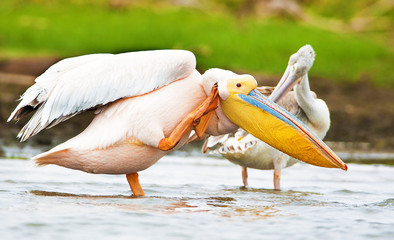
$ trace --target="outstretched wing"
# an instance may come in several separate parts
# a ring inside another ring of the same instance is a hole
[[[141,95],[152,91],[179,79],[187,77],[195,70],[196,62],[194,54],[188,51],[180,50],[158,50],[154,51],[147,51],[116,54],[95,54],[65,59],[53,65],[49,69],[36,79],[36,83],[28,89],[21,97],[21,101],[7,121],[14,119],[18,120],[32,110],[37,110],[29,122],[24,126],[18,136],[22,142],[47,127],[51,127],[74,116],[79,113],[114,101],[121,98]]]

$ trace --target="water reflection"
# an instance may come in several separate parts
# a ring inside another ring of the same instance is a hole
[[[53,192],[37,190],[31,190],[30,193],[35,195],[38,196],[60,197],[80,198],[89,199],[112,199],[112,198],[117,199],[121,199],[140,198],[144,198],[142,197],[129,196],[115,195],[110,195],[112,196],[106,195],[97,195],[77,194],[65,193],[57,192]]]
[[[235,198],[229,197],[210,197],[204,198],[182,197],[145,196],[141,197],[118,195],[98,195],[76,194],[57,192],[53,192],[37,190],[31,190],[30,193],[36,196],[47,197],[54,197],[78,199],[93,200],[112,200],[107,202],[98,201],[93,201],[83,202],[87,205],[104,206],[117,208],[128,211],[144,213],[167,214],[208,213],[218,215],[222,217],[231,218],[247,217],[247,220],[257,220],[263,218],[280,216],[280,210],[272,206],[255,206],[252,204],[239,204]],[[127,199],[127,202],[117,202],[116,199]],[[133,200],[145,200],[141,203]],[[147,200],[154,200],[154,204],[148,201]]]

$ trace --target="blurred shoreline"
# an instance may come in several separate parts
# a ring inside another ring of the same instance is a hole
[[[394,140],[392,136],[394,113],[393,105],[394,93],[391,89],[375,86],[370,83],[361,81],[356,83],[338,83],[328,79],[324,79],[314,76],[310,76],[311,89],[316,92],[318,97],[326,101],[331,111],[331,127],[325,139],[335,151],[347,153],[348,159],[362,159],[356,154],[364,155],[374,153],[367,159],[376,158],[376,153],[392,153],[394,148]],[[89,124],[94,115],[92,112],[85,113],[55,127],[44,131],[24,143],[20,143],[16,140],[16,136],[21,128],[28,120],[24,119],[15,124],[6,122],[9,115],[17,105],[16,101],[23,92],[34,83],[35,78],[60,59],[55,57],[41,57],[37,58],[16,59],[0,62],[0,89],[2,93],[0,97],[0,148],[15,147],[21,149],[27,148],[44,150],[52,147],[78,134]],[[275,86],[281,76],[269,76],[250,73],[257,79],[260,85]],[[202,143],[191,144],[185,148],[198,148]],[[388,154],[388,159],[394,159],[393,155]],[[0,150],[0,155],[7,155]]]
[[[386,151],[388,152],[383,151],[361,150],[360,149],[348,148],[345,149],[337,146],[345,143],[338,142],[327,142],[328,145],[335,150],[338,155],[343,161],[347,163],[366,164],[382,164],[387,165],[394,166],[394,152]],[[34,156],[48,150],[49,146],[32,146],[28,144],[20,145],[6,146],[1,144],[0,141],[0,146],[3,146],[0,149],[0,159],[22,159],[29,160]],[[184,147],[177,151],[169,154],[170,155],[184,157],[186,158],[191,157],[204,157],[215,158],[218,160],[227,160],[218,154],[203,154],[201,151],[201,144],[192,144]],[[345,145],[350,145],[346,143]]]

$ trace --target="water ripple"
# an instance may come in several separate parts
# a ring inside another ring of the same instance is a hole
[[[109,238],[124,239],[131,237],[141,239],[261,239],[262,237],[272,239],[355,239],[368,240],[372,238],[391,239],[394,233],[393,224],[394,201],[393,196],[394,168],[385,166],[357,165],[350,165],[348,172],[319,168],[302,164],[283,170],[282,175],[283,191],[272,190],[272,172],[251,170],[249,176],[252,188],[241,188],[239,168],[231,163],[210,158],[174,157],[166,157],[150,168],[140,173],[140,181],[147,195],[143,197],[133,197],[124,176],[93,175],[57,167],[32,168],[27,161],[11,160],[0,160],[0,215],[0,230],[3,239],[23,239],[27,236],[32,239],[46,239],[50,238],[63,239]]]

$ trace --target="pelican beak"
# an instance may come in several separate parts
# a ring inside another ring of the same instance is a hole
[[[291,114],[268,98],[264,96],[254,89],[246,95],[241,93],[232,94],[225,100],[220,102],[222,109],[226,115],[232,122],[266,143],[292,157],[313,165],[331,168],[340,168],[346,171],[347,167],[345,163],[323,142],[314,134],[300,121]]]
[[[315,55],[314,51],[310,45],[306,45],[301,48],[294,54],[290,57],[287,68],[286,68],[285,72],[282,77],[275,89],[269,97],[272,101],[277,102],[288,92],[294,87],[296,83],[301,81],[301,80],[307,73],[313,65]]]

